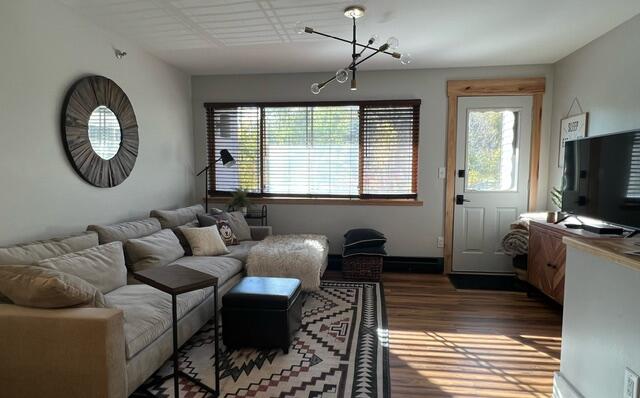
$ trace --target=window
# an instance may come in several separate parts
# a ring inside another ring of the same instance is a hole
[[[417,159],[420,100],[410,101],[371,101],[359,103],[233,104],[206,104],[209,158],[209,162],[215,162],[220,150],[228,149],[237,162],[234,167],[224,167],[219,163],[214,163],[214,169],[210,176],[209,189],[212,194],[225,194],[241,188],[256,196],[286,197],[343,198],[398,198],[415,199],[417,195]]]
[[[466,166],[467,174],[465,190],[480,192],[500,192],[517,190],[518,158],[517,145],[519,112],[509,110],[474,110],[469,112],[468,119],[466,158]]]

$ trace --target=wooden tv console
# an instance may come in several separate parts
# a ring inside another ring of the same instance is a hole
[[[529,248],[527,274],[529,283],[546,295],[560,304],[563,304],[564,296],[564,289],[566,257],[566,245],[562,242],[563,237],[578,237],[592,239],[612,238],[618,236],[596,234],[580,229],[570,229],[564,226],[564,223],[555,224],[537,221],[531,221],[529,231]]]

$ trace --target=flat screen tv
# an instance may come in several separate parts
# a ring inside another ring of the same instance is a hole
[[[583,216],[614,224],[640,229],[640,130],[584,138],[566,142],[563,182],[562,211],[578,216]]]

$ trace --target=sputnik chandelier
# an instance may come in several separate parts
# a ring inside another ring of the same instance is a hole
[[[356,24],[356,20],[364,16],[365,7],[355,5],[345,8],[344,15],[352,20],[353,28],[353,36],[352,40],[345,39],[317,31],[311,27],[307,27],[298,22],[295,27],[296,33],[301,34],[305,33],[314,34],[334,39],[351,44],[352,48],[351,62],[346,68],[340,69],[332,77],[325,81],[320,83],[313,83],[310,91],[314,94],[319,94],[323,88],[334,80],[342,84],[349,80],[349,74],[351,74],[351,81],[350,90],[357,90],[356,72],[359,65],[380,53],[386,54],[400,60],[402,64],[406,65],[412,62],[412,56],[408,53],[402,53],[397,52],[399,42],[397,38],[391,37],[383,44],[377,47],[372,46],[380,39],[377,35],[373,35],[368,41],[366,45],[357,42]],[[365,50],[371,50],[372,52],[365,55]]]

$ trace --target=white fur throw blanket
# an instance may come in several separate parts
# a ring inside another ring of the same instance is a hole
[[[269,236],[250,249],[246,265],[247,275],[255,276],[287,277],[300,279],[302,283],[302,289],[307,291],[320,289],[320,279],[327,266],[328,260],[328,240],[326,236],[305,234],[307,235],[275,235]]]

